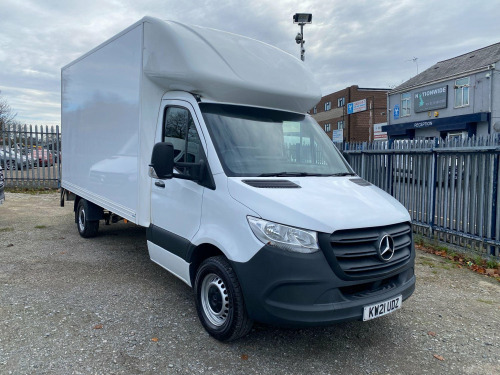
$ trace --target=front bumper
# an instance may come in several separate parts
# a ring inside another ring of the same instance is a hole
[[[412,294],[415,288],[414,263],[414,254],[406,265],[395,273],[379,278],[351,281],[342,280],[334,273],[322,251],[311,254],[303,254],[293,253],[266,245],[251,259],[245,263],[231,262],[243,290],[246,307],[251,318],[260,322],[274,325],[296,327],[324,325],[351,320],[362,320],[364,306],[383,301],[399,295],[405,300]]]

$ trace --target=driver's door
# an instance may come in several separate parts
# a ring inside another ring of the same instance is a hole
[[[186,260],[190,242],[200,227],[202,200],[204,188],[195,181],[174,178],[162,180],[152,177],[151,196],[151,225],[148,231],[148,246],[151,259],[176,275],[189,284],[189,265]],[[184,101],[167,100],[163,102],[157,135],[156,142],[171,142],[174,146],[174,162],[198,162],[204,154],[202,143],[199,134],[197,120],[190,104]],[[186,170],[181,170],[177,168],[173,173],[190,173]]]

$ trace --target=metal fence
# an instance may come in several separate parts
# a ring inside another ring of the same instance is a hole
[[[400,201],[409,210],[416,232],[485,255],[499,256],[500,242],[500,193],[498,187],[500,183],[499,163],[500,143],[498,136],[494,135],[485,138],[417,140],[399,140],[369,143],[343,144],[343,154],[355,171],[363,178],[384,190]]]
[[[56,188],[60,187],[61,166],[61,137],[59,126],[54,127],[42,126],[31,126],[24,125],[20,126],[6,126],[0,130],[0,165],[4,168],[5,184],[6,187],[49,188]]]

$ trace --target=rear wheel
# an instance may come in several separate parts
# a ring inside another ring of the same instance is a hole
[[[202,324],[209,334],[218,340],[223,341],[229,341],[237,339],[246,335],[252,328],[253,322],[248,316],[245,306],[241,289],[235,273],[227,260],[222,256],[217,256],[205,260],[198,269],[196,276],[194,285],[196,298],[196,306],[198,315]]]
[[[99,221],[88,221],[88,214],[89,210],[87,201],[81,198],[77,206],[76,219],[78,230],[80,235],[85,238],[88,238],[96,236],[98,231],[99,225]]]

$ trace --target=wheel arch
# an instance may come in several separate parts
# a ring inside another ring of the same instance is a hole
[[[194,285],[197,270],[203,261],[211,257],[219,256],[223,256],[227,259],[226,255],[216,246],[208,243],[204,243],[199,245],[192,248],[189,253],[188,262],[190,263],[189,270],[189,274],[191,285]]]
[[[75,223],[78,223],[78,205],[79,203],[82,199],[86,201],[88,210],[87,215],[89,221],[96,221],[104,219],[104,212],[103,208],[79,196],[76,196],[74,202]]]

